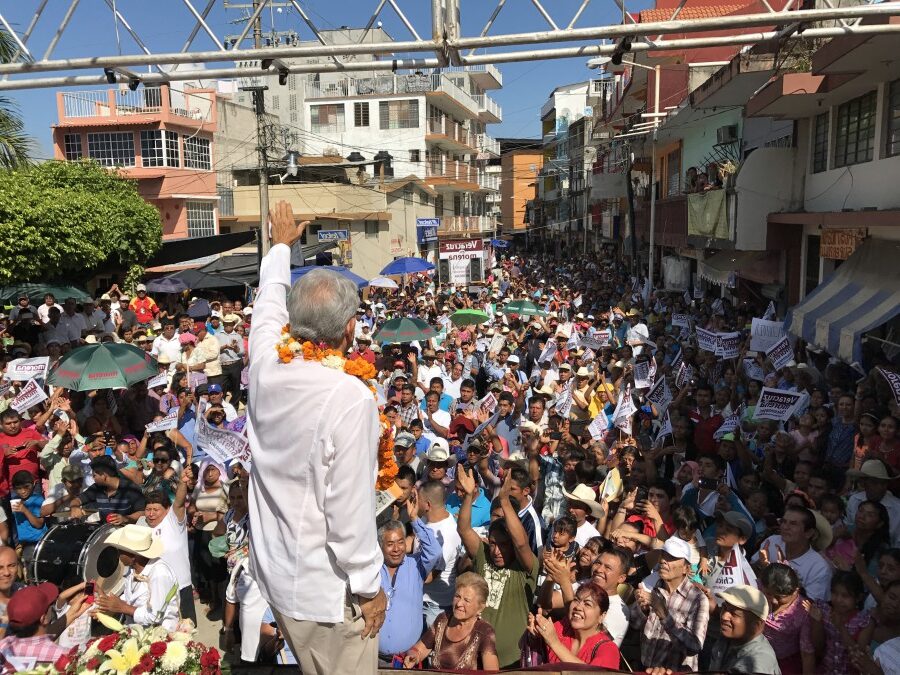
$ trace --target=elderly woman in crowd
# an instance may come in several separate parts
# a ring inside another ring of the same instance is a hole
[[[487,602],[488,586],[483,577],[468,571],[457,578],[452,610],[452,614],[442,613],[414,646],[408,652],[404,659],[403,666],[408,669],[415,667],[431,654],[431,665],[436,668],[454,670],[474,670],[499,671],[499,661],[496,653],[494,628],[479,617]]]
[[[811,675],[815,673],[816,656],[812,639],[809,613],[810,603],[801,594],[801,584],[795,571],[788,565],[781,563],[773,563],[764,570],[759,580],[760,586],[768,602],[770,612],[765,623],[764,634],[774,649],[782,675]]]
[[[209,600],[209,612],[216,612],[222,608],[224,584],[226,577],[226,569],[223,561],[213,557],[209,549],[209,543],[228,509],[227,490],[224,480],[227,475],[226,469],[208,458],[200,466],[199,479],[192,496],[192,503],[189,511],[194,529],[194,547],[193,564],[201,583],[201,596]]]

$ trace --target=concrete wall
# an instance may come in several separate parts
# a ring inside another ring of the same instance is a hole
[[[698,167],[698,172],[706,170],[705,157],[713,155],[713,147],[717,142],[716,132],[719,127],[738,124],[738,138],[741,138],[742,113],[740,109],[735,109],[712,115],[707,114],[701,120],[686,124],[682,130],[682,177],[690,166]],[[736,143],[733,147],[739,156],[740,146]],[[673,125],[677,127],[678,123],[676,118]],[[714,180],[715,176],[709,176],[710,180]]]
[[[269,185],[269,195],[270,203],[274,204],[283,199],[290,203],[295,213],[311,213],[326,214],[330,212],[377,212],[385,210],[385,197],[383,193],[374,188],[342,184],[296,183],[297,184]],[[258,186],[242,186],[234,189],[234,212],[243,220],[250,216],[258,220],[259,212]]]
[[[543,154],[539,149],[517,151],[505,154],[501,158],[501,220],[504,231],[511,231],[525,228],[526,201],[535,197],[535,187],[534,183],[538,180],[537,173],[542,168],[544,159]]]
[[[255,112],[252,108],[232,100],[219,97],[218,102],[218,128],[214,138],[214,167],[219,174],[219,183],[230,184],[227,173],[232,170],[258,167],[257,148],[257,124]],[[273,115],[266,115],[266,121],[270,124],[278,124],[278,118]]]
[[[769,213],[795,210],[800,205],[799,190],[794,178],[794,164],[796,148],[758,148],[742,163],[735,179],[735,188],[737,195],[736,221],[735,225],[736,237],[735,248],[739,250],[767,250],[767,217]]]

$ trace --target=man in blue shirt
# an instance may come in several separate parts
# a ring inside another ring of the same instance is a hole
[[[419,640],[422,631],[424,582],[442,556],[442,548],[434,533],[418,516],[419,507],[417,494],[414,490],[406,505],[413,531],[419,542],[418,550],[413,555],[407,555],[406,532],[404,525],[398,521],[389,521],[381,530],[380,539],[384,562],[381,571],[381,585],[387,597],[387,609],[385,621],[379,633],[379,667],[390,668],[395,656],[403,654]]]
[[[443,391],[444,387],[443,379],[439,377],[432,377],[429,383],[429,392],[436,392],[439,396],[438,409],[450,413],[450,408],[453,401],[453,397]],[[426,410],[426,401],[424,397],[420,405],[421,410]]]
[[[471,524],[473,528],[485,528],[490,524],[491,508],[491,502],[485,494],[483,488],[479,486],[474,500],[472,506]],[[457,518],[461,506],[464,493],[459,480],[461,472],[457,469],[455,483],[455,491],[449,494],[446,503],[446,510]]]

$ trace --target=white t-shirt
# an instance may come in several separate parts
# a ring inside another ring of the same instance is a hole
[[[432,417],[436,423],[442,427],[448,428],[452,419],[448,411],[439,410],[432,414]],[[434,432],[430,422],[426,414],[423,411],[422,419],[424,430],[423,435],[429,439],[433,443],[439,438]]]
[[[830,586],[833,570],[832,566],[817,552],[810,547],[802,556],[784,561],[796,571],[809,599],[826,601],[830,599]],[[772,535],[761,544],[767,548],[770,562],[778,562],[778,546],[783,552],[785,548],[783,540],[780,535]],[[759,558],[759,552],[753,556],[752,562],[756,562]]]
[[[579,546],[584,546],[592,537],[600,536],[600,532],[589,522],[586,519],[577,529],[575,539]]]
[[[628,619],[626,613],[626,608],[624,603],[619,595],[614,593],[609,596],[609,608],[603,622],[604,626],[617,646],[621,646],[623,640],[628,628]]]
[[[64,498],[66,491],[64,484],[60,482],[55,484],[49,489],[45,498],[42,504],[42,506],[60,501]]]
[[[885,675],[900,675],[900,638],[894,638],[885,642],[876,648],[873,655],[875,660],[881,667]]]
[[[456,565],[462,540],[458,534],[456,521],[451,514],[445,519],[434,523],[428,522],[427,526],[433,531],[442,549],[442,556],[433,569],[434,581],[424,585],[424,600],[433,602],[443,608],[451,606],[455,591]]]
[[[180,524],[171,506],[159,525],[152,529],[154,537],[162,540],[164,547],[161,559],[167,563],[175,573],[180,589],[191,585],[191,573],[187,533],[187,516]]]

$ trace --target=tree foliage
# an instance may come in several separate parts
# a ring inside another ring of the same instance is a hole
[[[33,145],[31,138],[24,132],[24,124],[16,108],[15,102],[4,96],[0,96],[0,167],[8,168],[23,167],[30,164]],[[15,54],[17,46],[11,34],[4,29],[0,27],[0,63],[10,63]]]
[[[24,169],[0,172],[0,284],[51,279],[82,280],[103,264],[125,267],[143,263],[160,248],[162,233],[160,214],[156,208],[142,199],[134,182],[93,162],[48,162]]]

